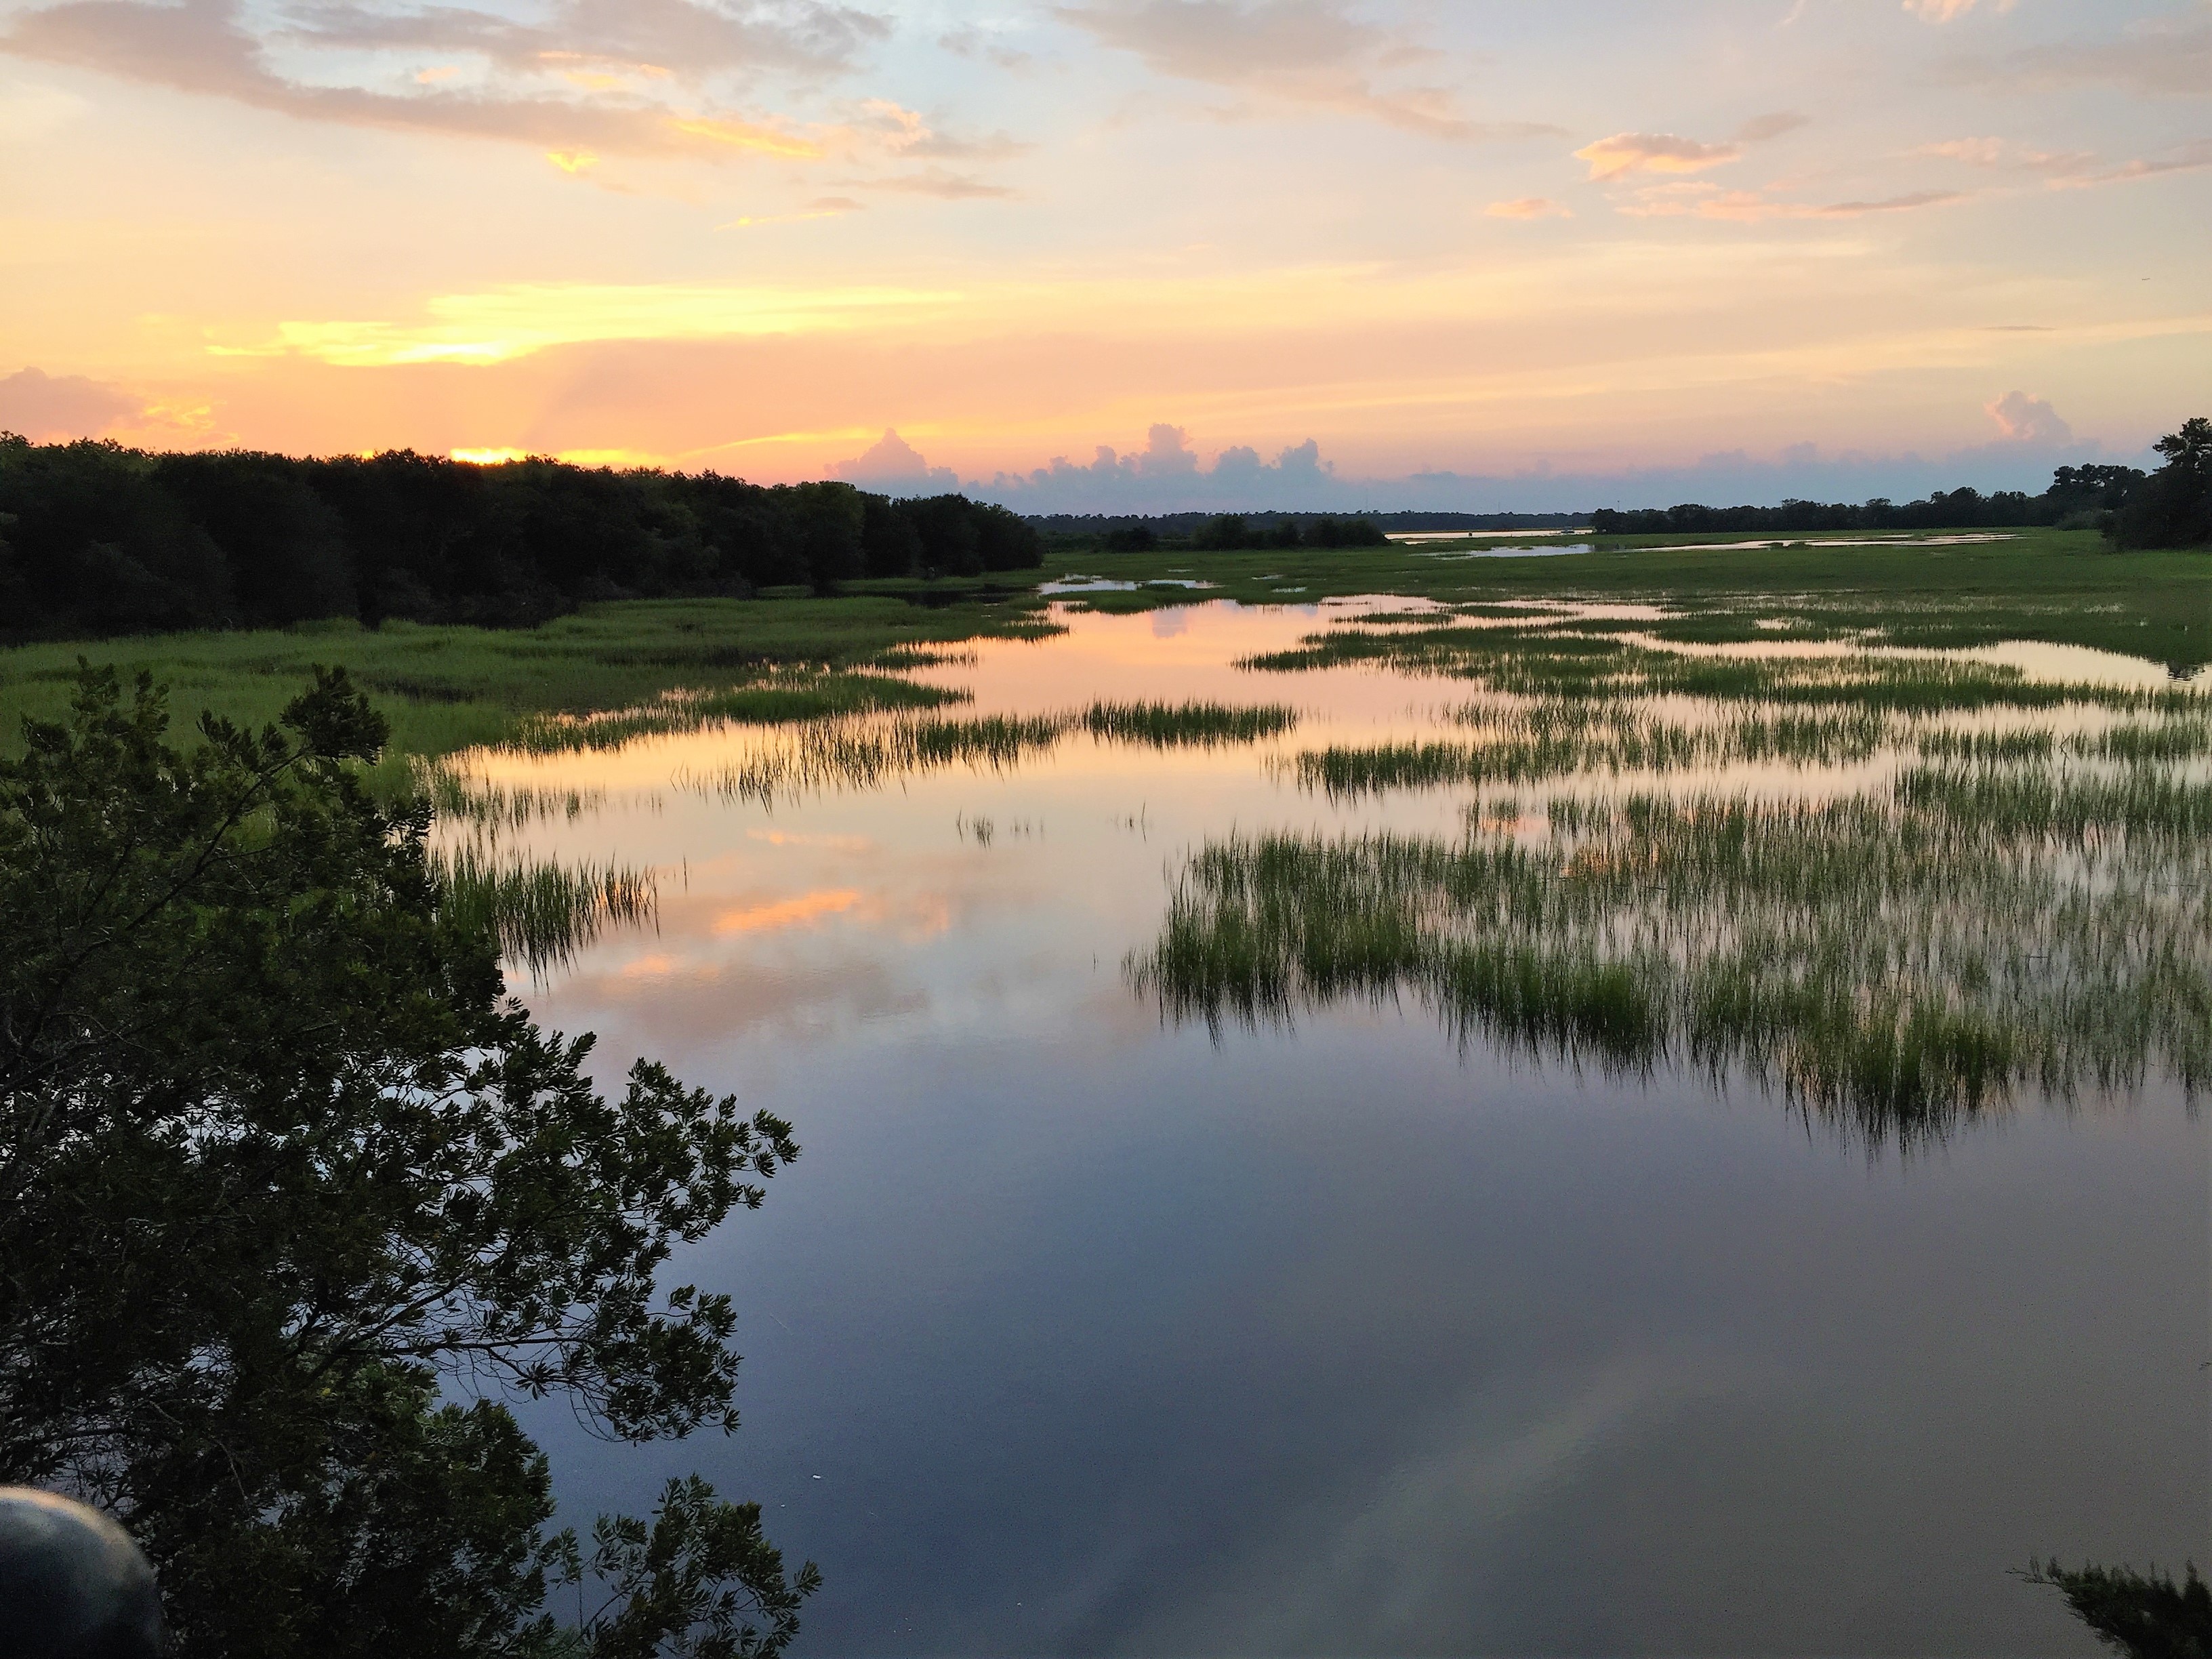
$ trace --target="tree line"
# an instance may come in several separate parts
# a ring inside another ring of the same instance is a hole
[[[1588,514],[1504,513],[1480,514],[1413,510],[1383,512],[1367,510],[1345,515],[1308,511],[1264,511],[1222,514],[1194,511],[1160,514],[1031,515],[1030,521],[1053,543],[1069,550],[1142,551],[1171,544],[1212,545],[1224,526],[1241,526],[1238,534],[1256,538],[1236,543],[1243,547],[1361,544],[1326,538],[1341,533],[1334,527],[1348,522],[1368,526],[1386,539],[1389,532],[1468,531],[1537,531],[1574,527],[1588,523]]]
[[[589,468],[537,458],[484,467],[400,450],[363,457],[298,458],[258,452],[150,453],[94,441],[44,446],[0,433],[0,638],[64,637],[185,629],[273,626],[334,617],[528,626],[591,600],[695,594],[748,595],[765,587],[799,584],[822,593],[852,578],[984,573],[1034,568],[1042,561],[1042,538],[1017,514],[957,495],[896,501],[838,482],[763,486],[718,474]]]
[[[2008,490],[1984,495],[1970,488],[1932,494],[1924,500],[1900,503],[1880,497],[1858,504],[1789,500],[1776,507],[1680,505],[1664,509],[1597,510],[1589,521],[1600,534],[1648,534],[1743,532],[1796,532],[2054,526],[2102,530],[2116,547],[2130,548],[2212,545],[2212,422],[2198,416],[2154,447],[2167,459],[2154,474],[2117,464],[2057,467],[2049,487],[2039,495]]]

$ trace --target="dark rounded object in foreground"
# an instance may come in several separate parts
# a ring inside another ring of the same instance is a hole
[[[165,1648],[157,1589],[151,1567],[124,1529],[107,1516],[72,1500],[30,1488],[0,1486],[0,1659],[159,1659]]]

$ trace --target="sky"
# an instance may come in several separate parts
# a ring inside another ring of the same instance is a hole
[[[2060,462],[2127,460],[2212,402],[2212,0],[1082,0],[886,5],[801,0],[0,0],[0,426],[41,441],[94,434],[151,447],[554,454],[592,463],[707,468],[767,482],[836,476],[902,493],[959,488],[1039,513],[1329,506],[1502,510],[2038,486]]]

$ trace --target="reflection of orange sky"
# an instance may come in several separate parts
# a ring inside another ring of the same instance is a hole
[[[747,898],[732,905],[726,895],[688,894],[662,904],[658,947],[609,969],[613,981],[633,983],[683,978],[715,980],[745,969],[748,943],[806,933],[831,918],[848,922],[879,939],[896,939],[909,946],[950,933],[955,918],[952,900],[924,883],[920,890],[896,895],[851,888],[823,888],[782,899]],[[910,880],[915,873],[910,867],[903,872]]]
[[[1327,626],[1341,608],[1297,605],[1254,609],[1201,601],[1189,607],[1119,616],[1061,610],[1068,631],[1041,641],[977,641],[972,662],[917,671],[912,678],[973,691],[975,702],[943,711],[947,719],[1004,712],[1078,711],[1094,701],[1212,701],[1331,708],[1336,719],[1358,722],[1401,717],[1408,703],[1431,700],[1447,683],[1352,668],[1284,675],[1254,673],[1233,665],[1244,656],[1290,647]],[[655,793],[669,791],[678,777],[705,778],[760,747],[791,742],[787,728],[727,727],[640,740],[618,749],[546,756],[477,750],[465,757],[472,776],[506,787]],[[1024,769],[1048,766],[1072,775],[1146,777],[1169,771],[1207,772],[1218,765],[1201,751],[1165,751],[1091,740],[1079,732]],[[775,844],[786,832],[764,827],[748,834]]]
[[[856,889],[819,890],[791,899],[741,906],[721,912],[714,918],[712,931],[718,935],[777,931],[805,926],[823,918],[847,913],[860,903],[864,896]]]

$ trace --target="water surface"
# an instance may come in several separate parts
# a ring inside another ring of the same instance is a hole
[[[775,1541],[825,1571],[801,1642],[813,1654],[2088,1654],[2098,1650],[2055,1600],[2008,1576],[2034,1553],[2176,1565],[2207,1546],[2208,1137],[2170,1077],[2052,1102],[2027,1092],[1908,1147],[1854,1130],[1740,1074],[1581,1065],[1455,1032],[1413,995],[1319,1001],[1261,1024],[1176,1020],[1133,975],[1193,855],[1234,834],[1465,836],[1472,790],[1412,788],[1338,797],[1299,787],[1294,757],[1313,749],[1465,736],[1466,684],[1355,666],[1262,677],[1234,666],[1342,617],[1419,606],[1375,601],[1254,610],[1211,603],[1125,617],[1075,614],[1054,640],[990,643],[920,677],[974,692],[962,716],[1076,710],[1095,699],[1291,703],[1297,729],[1255,744],[1164,750],[1073,734],[1002,768],[955,763],[866,786],[743,799],[711,781],[792,733],[722,728],[579,756],[477,757],[482,780],[581,792],[592,806],[524,832],[538,852],[659,871],[657,926],[610,933],[525,991],[543,1023],[599,1032],[605,1078],[638,1053],[793,1120],[806,1151],[769,1197],[682,1262],[683,1277],[737,1295],[745,1362],[738,1437],[640,1449],[607,1448],[539,1413],[568,1504],[642,1507],[666,1474],[693,1470],[764,1505]],[[1865,756],[1828,769],[1761,763],[1561,782],[1564,792],[1740,788],[1811,798],[1870,787],[1894,762]],[[2068,708],[2065,729],[2095,731],[2109,710]],[[1516,790],[1533,836],[1547,789]]]

